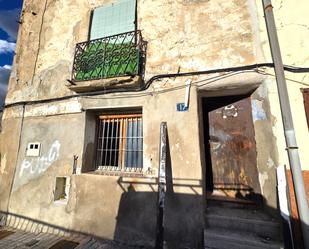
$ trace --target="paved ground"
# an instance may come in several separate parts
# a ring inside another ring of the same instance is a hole
[[[7,228],[0,228],[0,248],[3,249],[68,249],[131,249],[147,249],[146,247],[140,246],[139,247],[122,244],[118,242],[105,240],[99,240],[91,237],[85,236],[78,236],[66,237],[43,233],[33,234],[35,233],[25,232],[5,227]]]

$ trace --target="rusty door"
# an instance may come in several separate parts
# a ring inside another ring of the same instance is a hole
[[[229,198],[235,198],[260,202],[260,188],[258,176],[256,156],[257,156],[254,130],[250,97],[238,96],[223,97],[207,98],[203,100],[204,117],[205,131],[206,163],[206,169],[207,179],[210,183],[206,184],[213,195],[217,195]]]

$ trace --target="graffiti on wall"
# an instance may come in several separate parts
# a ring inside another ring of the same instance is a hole
[[[24,159],[21,165],[21,168],[19,173],[19,177],[21,177],[25,174],[40,174],[44,172],[57,160],[59,156],[60,146],[60,142],[57,140],[53,142],[53,143],[49,149],[47,155],[36,158],[28,159]]]

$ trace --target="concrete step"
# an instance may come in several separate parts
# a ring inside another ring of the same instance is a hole
[[[277,241],[264,237],[259,236],[253,233],[243,232],[232,232],[231,230],[216,228],[209,229],[204,229],[204,248],[207,249],[282,249],[284,248],[281,242]]]
[[[281,230],[280,223],[275,219],[267,214],[263,211],[259,209],[238,209],[234,208],[212,207],[208,207],[206,213],[206,226],[210,228],[218,228],[229,229],[232,231],[240,231],[253,233],[261,236],[273,238],[281,238]]]
[[[223,207],[228,208],[248,209],[256,209],[260,207],[261,206],[256,203],[251,201],[234,198],[224,197],[216,196],[212,196],[207,198],[207,206]]]

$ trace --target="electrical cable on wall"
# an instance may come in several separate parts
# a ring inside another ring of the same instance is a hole
[[[275,67],[273,63],[260,63],[258,64],[254,64],[242,66],[207,70],[201,71],[197,71],[180,73],[166,74],[162,74],[156,75],[150,78],[141,88],[131,89],[122,88],[112,89],[101,91],[81,93],[77,94],[60,97],[40,100],[20,101],[8,104],[3,107],[7,108],[19,105],[38,104],[50,102],[55,101],[60,101],[69,99],[73,98],[84,97],[88,97],[95,96],[112,93],[120,93],[139,92],[143,96],[162,93],[163,92],[175,90],[180,89],[187,86],[178,86],[174,88],[153,92],[142,92],[147,90],[155,81],[162,79],[193,76],[204,75],[219,73],[237,73],[247,72],[251,70],[258,73],[263,74],[259,69],[266,67],[271,68]],[[309,73],[309,68],[298,67],[287,65],[283,67],[287,71],[294,73]],[[113,99],[118,98],[126,98],[130,96],[128,95],[124,96],[116,96],[112,97]],[[191,84],[195,85],[196,82]],[[221,75],[214,77],[220,77]],[[140,98],[140,95],[136,96]],[[132,97],[135,95],[130,95]]]

